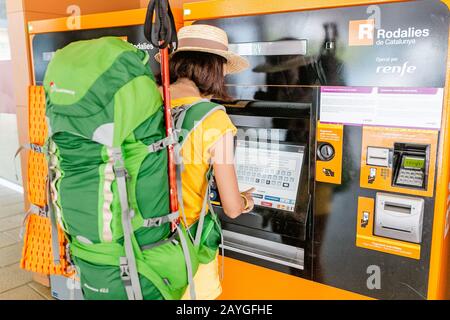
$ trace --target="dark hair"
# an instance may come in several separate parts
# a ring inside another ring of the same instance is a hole
[[[212,95],[214,98],[226,101],[231,99],[227,92],[224,76],[224,66],[228,61],[224,58],[215,54],[200,52],[182,51],[173,55],[170,60],[170,80],[172,84],[180,78],[187,78],[194,82],[202,95],[207,96]]]

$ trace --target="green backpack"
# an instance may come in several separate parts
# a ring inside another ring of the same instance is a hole
[[[48,181],[49,212],[55,229],[57,222],[65,232],[69,243],[71,259],[77,270],[84,298],[113,300],[132,299],[180,299],[190,283],[191,297],[196,297],[192,279],[200,263],[207,263],[212,260],[221,240],[221,230],[216,214],[207,214],[205,204],[194,234],[179,224],[174,231],[170,226],[181,217],[178,212],[170,213],[169,198],[167,146],[172,145],[179,151],[181,147],[179,140],[187,137],[196,124],[212,112],[223,107],[206,101],[179,109],[174,116],[177,130],[171,137],[165,137],[163,103],[148,62],[149,58],[147,53],[116,37],[105,37],[99,39],[75,42],[56,52],[47,70],[44,82],[47,102],[46,110],[49,132],[46,149],[49,170]],[[55,261],[59,257],[57,243],[53,240]],[[181,200],[181,183],[179,179],[179,195]],[[179,164],[178,169],[179,178],[182,168]]]

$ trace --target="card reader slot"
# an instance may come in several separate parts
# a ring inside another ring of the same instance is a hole
[[[411,205],[402,204],[396,203],[385,202],[384,206],[384,210],[397,213],[407,214],[411,214],[412,209]]]

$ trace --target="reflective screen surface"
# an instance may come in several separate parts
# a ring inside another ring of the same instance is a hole
[[[250,141],[237,140],[236,147],[236,168],[239,185],[239,189],[243,191],[255,188],[253,195],[255,205],[280,210],[294,212],[296,203],[297,195],[304,157],[304,148],[299,146],[276,143],[248,142]]]

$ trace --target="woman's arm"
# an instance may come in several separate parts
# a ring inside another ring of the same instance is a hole
[[[241,194],[238,187],[238,183],[235,170],[234,159],[234,140],[232,132],[228,132],[210,149],[211,153],[212,159],[216,182],[219,191],[223,209],[226,215],[231,218],[236,218],[243,213],[249,212],[254,208],[254,203],[251,194],[254,190],[252,189],[246,191]],[[247,208],[245,208],[246,202],[247,204]]]

